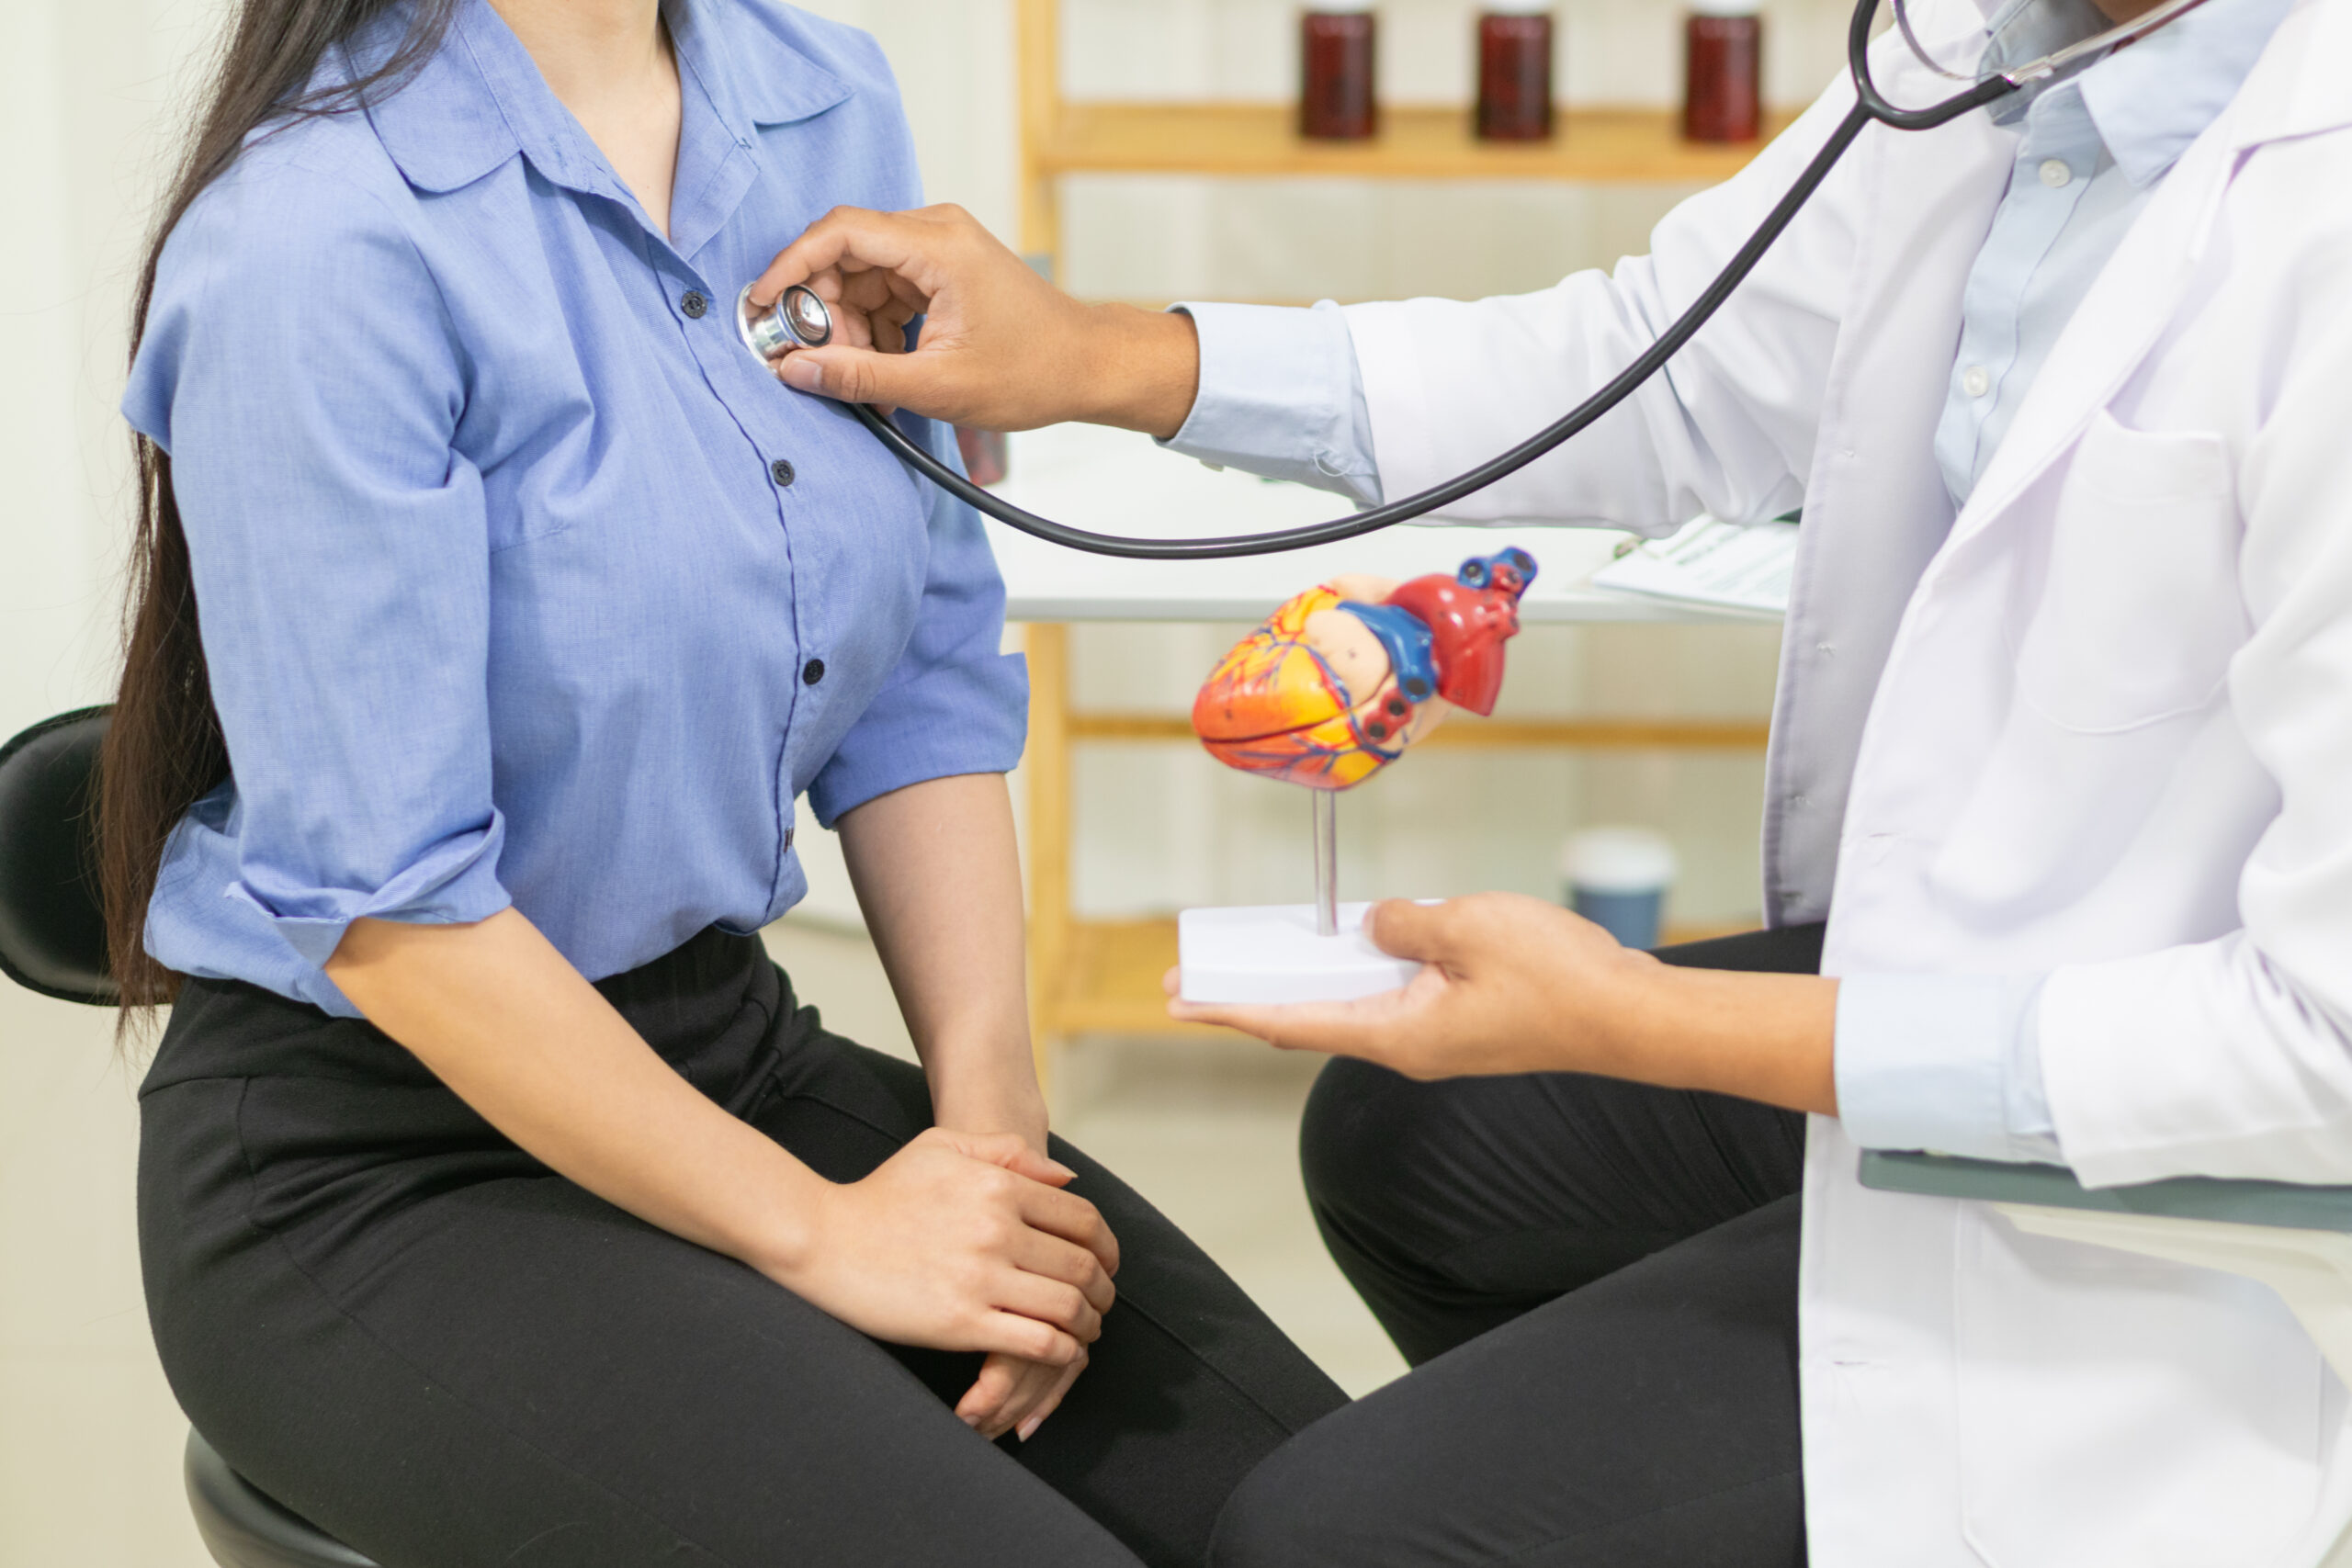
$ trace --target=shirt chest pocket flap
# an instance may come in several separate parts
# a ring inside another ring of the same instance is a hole
[[[2045,539],[2039,583],[2029,570],[2011,605],[2007,628],[2020,699],[2063,728],[2089,733],[2123,731],[2206,708],[2219,694],[2230,659],[2247,633],[2235,570],[2240,527],[2230,449],[2219,435],[2199,433],[2147,433],[2130,429],[2101,409],[2075,452]]]

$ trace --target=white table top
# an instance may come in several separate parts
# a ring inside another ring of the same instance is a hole
[[[1536,558],[1541,570],[1520,607],[1526,622],[1754,622],[1755,615],[1700,608],[1590,588],[1589,581],[1629,536],[1615,530],[1526,525],[1480,526],[1404,525],[1353,540],[1272,556],[1184,562],[1144,561],[1091,555],[1047,544],[990,521],[986,525],[1008,590],[1008,619],[1017,621],[1256,621],[1291,594],[1340,571],[1357,571],[1402,578],[1453,570],[1464,558],[1517,545]],[[1272,483],[1235,470],[1219,471],[1159,447],[1145,435],[1092,426],[1065,425],[1011,436],[1007,478],[997,491],[1023,508],[1076,527],[1150,538],[1235,534],[1305,525],[1346,513],[1345,498],[1292,484]]]

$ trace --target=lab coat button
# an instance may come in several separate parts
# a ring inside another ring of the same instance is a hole
[[[1989,373],[1982,367],[1973,366],[1965,368],[1962,377],[1962,389],[1970,398],[1982,398],[1989,391],[1991,384]]]
[[[680,303],[681,310],[690,319],[700,319],[706,314],[708,305],[707,298],[698,290],[690,289],[682,298]]]
[[[793,464],[779,457],[771,464],[771,473],[775,482],[779,488],[789,488],[795,481],[797,475]]]
[[[2039,168],[2039,177],[2044,186],[2053,190],[2062,188],[2071,183],[2074,176],[2070,167],[2064,160],[2054,158],[2043,161]]]
[[[811,659],[805,665],[801,674],[804,683],[812,686],[821,682],[827,669],[821,659]]]

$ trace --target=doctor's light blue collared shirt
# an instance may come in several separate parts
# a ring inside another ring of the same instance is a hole
[[[361,112],[299,123],[257,141],[192,207],[167,243],[124,412],[168,452],[233,778],[193,809],[172,838],[147,923],[150,950],[178,972],[249,982],[350,1015],[322,967],[354,918],[462,923],[516,906],[591,979],[649,962],[709,925],[752,931],[806,890],[792,842],[796,798],[805,791],[820,821],[924,778],[1012,768],[1025,734],[1021,662],[1001,653],[1003,592],[976,516],[912,475],[835,405],[786,390],[741,346],[731,317],[737,290],[809,223],[841,202],[897,209],[921,201],[911,145],[887,65],[866,36],[763,0],[671,0],[684,110],[669,234],[658,231],[489,5],[462,0],[448,39],[412,83]],[[354,41],[361,61],[390,47],[381,34]],[[954,441],[919,431],[950,462]]]
[[[2063,330],[2164,175],[2237,94],[2291,0],[2211,0],[2067,82],[1995,110],[2022,127],[2007,189],[1964,287],[1962,334],[1933,453],[1956,505],[1969,496]],[[1837,1027],[1837,1083],[1845,1129],[1864,1147],[1935,1149],[2002,1160],[2060,1158],[2041,1072],[2036,1015],[2041,976],[1860,975],[1841,980]],[[1345,318],[1329,302],[1309,310],[1190,303],[1201,347],[1198,393],[1187,423],[1167,445],[1202,459],[1336,491],[1368,506],[1382,502],[1371,420]],[[2086,38],[2103,24],[2086,3],[2060,12]],[[2033,49],[2051,50],[2073,39],[2043,36]]]

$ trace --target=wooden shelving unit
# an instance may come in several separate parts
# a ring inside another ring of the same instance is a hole
[[[1051,263],[1061,249],[1059,181],[1071,174],[1183,174],[1241,177],[1312,176],[1393,179],[1532,180],[1568,183],[1709,184],[1726,178],[1752,157],[1757,145],[1693,144],[1679,136],[1677,116],[1668,109],[1583,106],[1561,112],[1558,133],[1548,143],[1510,144],[1480,141],[1472,135],[1467,108],[1402,106],[1384,107],[1381,135],[1365,142],[1309,141],[1295,134],[1294,109],[1283,104],[1219,102],[1104,102],[1065,99],[1060,94],[1059,0],[1017,0],[1021,79],[1022,245],[1025,253]],[[1767,134],[1777,132],[1792,116],[1768,116]]]
[[[1381,136],[1363,143],[1312,142],[1296,136],[1289,106],[1259,103],[1081,101],[1061,96],[1060,0],[1016,0],[1022,250],[1050,276],[1060,271],[1062,180],[1076,174],[1675,184],[1704,185],[1729,177],[1757,148],[1688,143],[1668,110],[1585,107],[1564,111],[1554,141],[1527,146],[1482,142],[1472,137],[1467,110],[1409,106],[1385,108]],[[1039,1053],[1057,1039],[1089,1032],[1161,1032],[1182,1029],[1166,1020],[1159,980],[1177,954],[1174,920],[1082,921],[1070,906],[1071,748],[1080,742],[1191,741],[1189,724],[1175,716],[1073,713],[1069,699],[1067,626],[1044,622],[1026,627],[1032,693],[1028,777],[1031,991]],[[1466,722],[1458,716],[1430,741],[1446,747],[1755,750],[1765,744],[1764,724],[1627,719]],[[1692,928],[1668,932],[1669,940],[1690,940],[1720,932]],[[1779,130],[1791,116],[1768,116],[1768,133]]]

